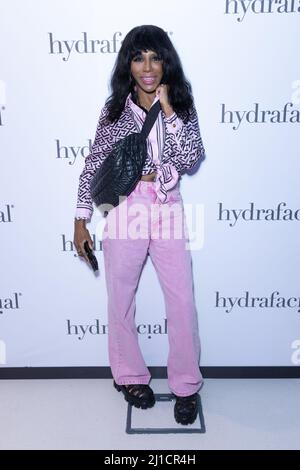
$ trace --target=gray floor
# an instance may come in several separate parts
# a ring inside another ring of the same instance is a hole
[[[110,450],[151,449],[183,450],[194,449],[300,449],[300,379],[261,380],[207,379],[200,393],[206,430],[205,434],[127,434],[125,430],[126,426],[127,406],[122,394],[113,389],[111,380],[0,380],[0,449],[106,449]],[[152,410],[133,410],[132,426],[150,426],[158,420],[160,426],[172,427],[176,425],[173,418],[173,402],[156,405]],[[152,380],[151,385],[156,393],[169,393],[166,380]]]

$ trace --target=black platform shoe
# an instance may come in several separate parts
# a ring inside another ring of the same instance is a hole
[[[135,407],[145,409],[153,407],[155,403],[155,397],[152,390],[150,386],[146,384],[137,384],[119,385],[114,381],[113,383],[115,388],[123,393],[126,401]]]
[[[177,423],[185,425],[191,424],[196,420],[198,412],[198,402],[199,398],[198,393],[188,396],[184,397],[176,396],[176,402],[174,408],[174,416]]]

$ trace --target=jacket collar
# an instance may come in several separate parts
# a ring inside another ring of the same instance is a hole
[[[136,94],[132,95],[131,91],[127,96],[126,100],[125,105],[128,106],[134,111],[141,115],[141,114],[145,112],[135,103],[136,99]],[[151,107],[159,100],[159,97],[157,95],[154,99],[152,104]]]

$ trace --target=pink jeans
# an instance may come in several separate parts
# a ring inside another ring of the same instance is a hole
[[[148,384],[151,377],[140,350],[135,320],[135,295],[140,276],[148,253],[156,271],[164,295],[168,330],[169,350],[167,368],[169,389],[178,396],[188,396],[198,391],[202,385],[203,379],[199,369],[200,349],[197,315],[194,298],[191,257],[190,250],[186,249],[188,238],[182,199],[178,185],[168,192],[168,202],[161,204],[154,188],[155,183],[140,180],[132,193],[108,213],[103,233],[103,248],[106,284],[108,297],[108,346],[109,358],[112,374],[117,384]]]

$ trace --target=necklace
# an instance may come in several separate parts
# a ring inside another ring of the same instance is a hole
[[[139,100],[137,96],[137,103],[139,107],[140,107],[148,113],[150,111],[142,105],[141,105]]]
[[[149,111],[149,109],[148,109],[140,103],[139,98],[137,93],[135,93],[135,98],[136,104],[148,113]]]

